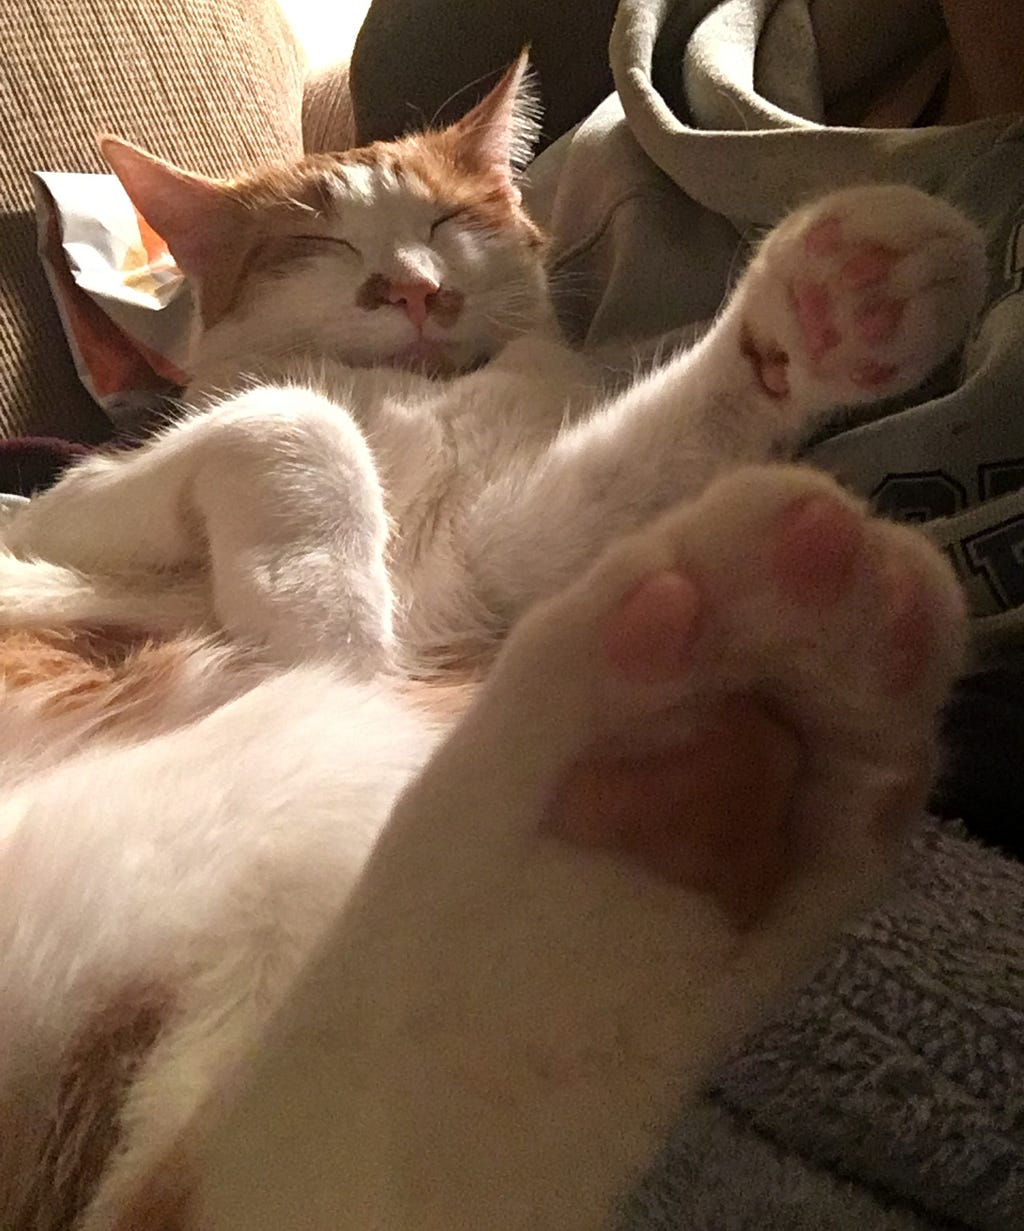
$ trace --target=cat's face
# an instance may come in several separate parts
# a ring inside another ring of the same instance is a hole
[[[335,155],[314,155],[224,182],[192,176],[121,142],[107,139],[103,151],[142,215],[165,240],[196,290],[204,334],[244,350],[255,343],[325,355],[359,366],[390,364],[444,374],[471,368],[496,353],[511,338],[539,327],[549,314],[541,236],[521,208],[513,173],[524,135],[522,80],[525,62],[520,60],[486,99],[454,127]]]

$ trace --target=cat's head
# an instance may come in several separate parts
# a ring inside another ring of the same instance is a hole
[[[357,366],[392,364],[443,373],[465,370],[487,359],[513,337],[537,328],[550,319],[541,234],[522,209],[515,173],[528,154],[533,131],[523,55],[485,99],[453,126],[338,154],[316,154],[221,182],[188,173],[115,138],[104,138],[101,149],[141,215],[165,241],[194,288],[201,320],[198,348],[213,347],[222,360],[237,350],[240,363],[263,349],[326,355]]]

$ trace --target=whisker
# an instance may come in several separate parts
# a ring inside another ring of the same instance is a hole
[[[492,76],[494,69],[482,74],[475,79],[460,87],[441,102],[427,123],[428,129],[436,126],[441,113],[461,95],[472,89]]]

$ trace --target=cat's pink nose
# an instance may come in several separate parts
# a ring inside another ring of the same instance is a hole
[[[388,303],[401,307],[412,322],[418,328],[422,328],[427,318],[432,302],[441,288],[437,282],[428,278],[418,278],[405,281],[388,281],[384,290],[384,297]]]

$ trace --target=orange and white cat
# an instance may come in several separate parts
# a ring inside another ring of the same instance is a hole
[[[104,144],[111,166],[194,283],[200,311],[189,416],[137,452],[88,460],[7,522],[0,565],[0,622],[9,629],[129,626],[164,639],[77,683],[6,670],[0,714],[0,1215],[3,1227],[87,1231],[599,1231],[714,1063],[877,888],[932,773],[937,715],[964,650],[963,600],[947,563],[916,531],[875,520],[823,474],[780,464],[832,410],[909,390],[960,343],[980,295],[984,259],[976,230],[950,206],[905,187],[842,191],[795,213],[770,234],[705,339],[622,391],[609,391],[605,369],[559,341],[546,291],[540,235],[522,211],[514,177],[524,138],[521,63],[454,128],[216,183],[118,142]],[[740,905],[683,875],[694,827],[672,804],[677,750],[739,694],[759,696],[799,733],[803,752],[776,871]],[[586,763],[627,764],[654,786],[625,824],[612,777],[591,794],[585,832],[565,824],[562,786]],[[462,717],[438,717],[409,688],[455,667],[488,670]]]

